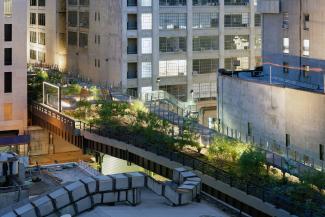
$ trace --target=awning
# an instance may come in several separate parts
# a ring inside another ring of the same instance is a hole
[[[0,137],[0,146],[14,145],[23,144],[29,144],[30,142],[30,135],[23,135],[19,136],[14,136],[4,137]]]

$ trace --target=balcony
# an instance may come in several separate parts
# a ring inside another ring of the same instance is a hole
[[[258,13],[273,14],[279,14],[280,12],[280,0],[259,0],[258,2],[257,9]]]

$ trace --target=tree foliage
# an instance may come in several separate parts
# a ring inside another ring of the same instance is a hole
[[[238,161],[238,165],[239,167],[240,173],[242,176],[247,178],[256,177],[263,175],[265,172],[266,157],[265,156],[261,151],[256,150],[252,148],[249,148],[249,149],[243,152]]]

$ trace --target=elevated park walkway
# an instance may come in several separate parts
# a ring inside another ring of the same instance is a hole
[[[271,189],[260,186],[258,184],[243,180],[221,169],[216,166],[200,160],[188,155],[157,144],[147,144],[135,136],[126,135],[124,132],[118,131],[112,132],[104,128],[100,128],[96,126],[77,121],[40,104],[34,103],[29,105],[29,114],[33,125],[38,125],[61,137],[70,143],[80,148],[86,152],[105,154],[125,160],[130,163],[133,163],[148,170],[165,177],[172,179],[172,172],[174,168],[183,167],[193,171],[202,181],[202,192],[242,212],[251,216],[260,216],[264,217],[275,216],[279,217],[300,216],[313,216],[311,211],[305,207],[297,206],[285,196],[277,194]],[[273,153],[266,153],[268,157],[268,163],[281,169],[283,161],[283,157]],[[181,115],[174,114],[174,121],[179,118],[178,122],[181,123]],[[152,111],[157,111],[159,108],[152,105]],[[171,112],[168,116],[171,121]]]

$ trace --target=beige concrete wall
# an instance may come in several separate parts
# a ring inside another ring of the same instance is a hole
[[[3,10],[4,12],[4,5],[2,0],[0,4],[0,21],[1,31],[2,33],[4,24],[12,24],[12,42],[4,42],[4,34],[0,34],[0,131],[15,130],[19,130],[21,134],[22,134],[27,126],[27,88],[26,65],[27,59],[25,49],[26,51],[26,41],[27,23],[26,19],[21,19],[27,16],[27,1],[23,0],[13,0],[13,4],[12,8],[13,12],[11,17],[4,17]],[[12,72],[13,76],[13,92],[11,93],[4,94],[3,83],[4,85],[4,72]],[[12,114],[12,120],[6,121],[4,119],[4,103],[12,103],[13,107]],[[4,66],[4,48],[12,48],[12,66]]]
[[[73,46],[68,46],[68,71],[75,73],[79,73],[81,77],[88,79],[97,84],[105,84],[117,86],[121,83],[122,53],[122,43],[121,39],[122,29],[122,1],[110,0],[93,0],[89,2],[89,7],[74,7],[68,6],[68,10],[75,11],[89,11],[89,29],[81,28],[67,28],[72,31],[88,33],[88,48],[80,48]],[[95,13],[100,14],[100,21],[95,21]],[[95,59],[100,60],[100,67],[95,67]],[[100,44],[94,42],[96,35],[100,37]]]
[[[252,128],[253,134],[257,143],[261,141],[265,144],[268,140],[269,144],[276,142],[276,144],[285,146],[286,142],[286,134],[290,135],[292,147],[314,158],[319,160],[319,144],[325,144],[325,95],[317,93],[304,91],[259,83],[224,76],[220,76],[219,83],[219,109],[218,113],[219,117],[228,127],[241,132],[242,136],[246,135],[248,131],[248,122],[252,123]]]
[[[28,63],[38,63],[41,61],[30,59],[30,50],[40,51],[45,53],[45,64],[54,65],[58,66],[62,71],[66,70],[66,57],[67,53],[66,42],[65,37],[66,39],[66,16],[65,12],[66,0],[52,0],[50,1],[46,1],[45,7],[32,6],[31,7],[28,0],[28,13],[27,20],[28,24],[27,39],[27,43],[28,47],[27,51]],[[34,25],[30,24],[30,13],[44,13],[46,18],[46,26]],[[30,42],[30,31],[37,32],[37,38],[39,33],[45,33],[46,38],[45,41],[45,45]],[[64,38],[63,42],[60,38]]]

